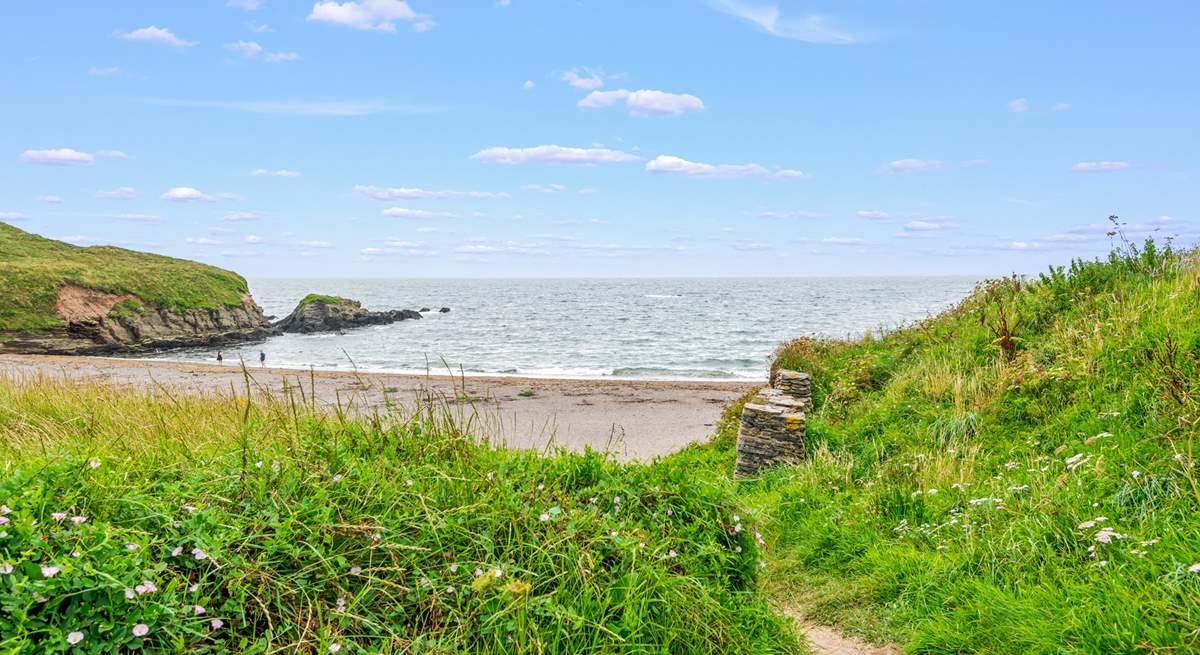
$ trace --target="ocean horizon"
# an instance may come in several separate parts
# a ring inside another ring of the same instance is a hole
[[[268,316],[282,319],[310,292],[357,299],[370,310],[431,308],[422,319],[331,333],[278,335],[263,341],[223,347],[225,360],[257,363],[259,351],[266,353],[268,365],[281,368],[568,379],[622,379],[712,381],[765,381],[770,356],[782,342],[801,336],[855,338],[869,331],[879,333],[918,321],[953,306],[971,291],[980,278],[961,276],[876,276],[872,277],[736,278],[255,278],[249,280],[252,294]],[[151,354],[142,358],[191,362],[214,362],[217,348],[180,349]]]

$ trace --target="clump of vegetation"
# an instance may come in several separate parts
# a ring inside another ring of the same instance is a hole
[[[983,285],[953,311],[882,337],[854,342],[805,339],[781,347],[774,366],[812,372],[816,406],[807,423],[812,460],[741,484],[742,502],[769,517],[764,529],[776,555],[768,572],[775,593],[804,605],[809,615],[879,641],[896,641],[913,653],[1192,652],[1200,648],[1200,333],[1200,268],[1194,252],[1125,241],[1116,230],[1121,245],[1105,260],[1078,261],[1030,280],[1008,279]],[[721,431],[736,434],[736,424],[724,424]]]
[[[115,319],[123,319],[127,320],[136,318],[142,314],[144,310],[143,305],[135,299],[129,298],[119,302],[109,311],[108,316]]]
[[[772,615],[756,584],[761,555],[748,518],[741,518],[727,475],[696,476],[683,460],[621,465],[596,452],[539,454],[490,447],[471,438],[441,405],[354,420],[304,407],[302,394],[267,402],[172,396],[45,380],[0,381],[0,646],[6,653],[124,652],[136,649],[179,652],[440,653],[800,653],[789,625]]]
[[[107,246],[84,248],[34,235],[4,223],[0,225],[0,333],[46,329],[64,325],[55,308],[61,286],[67,283],[119,295],[132,295],[151,305],[171,310],[202,309],[239,306],[249,287],[243,277],[229,271],[194,262]]]
[[[353,301],[337,296],[321,294],[311,293],[301,299],[297,306],[297,310],[308,305],[317,303],[329,305],[339,305],[353,302]]]

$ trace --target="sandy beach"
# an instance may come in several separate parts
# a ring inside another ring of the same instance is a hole
[[[384,407],[386,396],[394,406],[413,406],[422,395],[433,394],[448,401],[455,413],[472,421],[473,432],[515,447],[542,449],[552,442],[577,451],[589,447],[610,450],[620,460],[648,460],[709,437],[725,403],[760,385],[741,382],[704,382],[538,379],[529,378],[428,376],[262,368],[249,369],[253,388],[259,392],[282,393],[286,379],[291,386],[315,387],[318,403],[327,407],[352,405],[359,411]],[[241,367],[111,358],[17,355],[0,354],[0,371],[11,377],[44,376],[147,388],[162,386],[176,392],[234,394],[244,393],[245,384]]]

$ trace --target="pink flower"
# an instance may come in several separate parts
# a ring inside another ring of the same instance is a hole
[[[124,590],[124,594],[127,599],[133,599],[136,595],[136,591],[131,588],[127,588]]]
[[[171,552],[171,556],[177,557],[181,555],[183,551],[183,547],[175,547]]]
[[[0,574],[4,575],[8,575],[14,570],[12,564],[5,563],[0,565]]]
[[[41,566],[41,573],[45,578],[49,578],[53,577],[59,573],[61,569],[55,566]]]
[[[1197,562],[1189,567],[1188,570],[1191,573],[1200,573],[1200,562]]]
[[[67,635],[66,639],[69,644],[74,645],[80,643],[84,638],[84,633],[80,631],[73,631]]]
[[[55,512],[51,515],[54,520],[61,521],[65,520],[67,518],[67,514],[64,512]]]
[[[352,566],[349,571],[351,575],[357,575],[361,573],[363,569],[359,566]]]
[[[150,628],[145,624],[140,623],[133,626],[132,630],[132,634],[136,637],[142,637],[148,634]]]
[[[192,556],[197,560],[203,560],[207,559],[208,555],[202,549],[198,548],[194,548],[191,552]]]
[[[668,553],[668,557],[673,558],[677,557],[677,553],[675,550],[671,549]]]
[[[89,461],[89,466],[91,469],[95,469],[99,468],[101,464],[99,460],[95,459],[93,459]]]
[[[86,516],[80,516],[74,516],[70,519],[73,524],[78,525],[82,524],[88,520]]]
[[[330,644],[328,648],[328,652],[332,654],[338,653],[341,649],[341,645],[335,642]]]
[[[212,629],[216,630],[221,628],[225,625],[222,620],[217,618],[215,618],[210,621],[210,625]]]
[[[139,547],[139,545],[135,543],[126,543],[125,546],[126,550],[131,551],[137,550]]]
[[[196,616],[201,616],[206,614],[206,608],[200,605],[193,605],[193,611]]]

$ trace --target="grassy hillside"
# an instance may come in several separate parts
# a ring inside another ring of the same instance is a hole
[[[0,503],[5,506],[0,533],[0,651],[7,653],[113,652],[142,647],[153,652],[270,653],[802,653],[788,625],[772,615],[756,585],[760,558],[749,520],[740,517],[728,476],[697,477],[680,462],[620,466],[595,453],[538,455],[477,445],[429,407],[407,418],[354,421],[312,413],[295,403],[244,403],[202,398],[167,398],[99,387],[0,381]]]
[[[245,279],[234,273],[199,263],[111,247],[79,247],[32,234],[0,222],[0,332],[51,328],[63,324],[53,310],[61,284],[70,282],[86,287],[118,294],[133,294],[157,306],[176,310],[241,305],[241,296],[248,288]]]
[[[816,409],[808,421],[813,461],[741,484],[742,503],[757,509],[772,548],[770,583],[780,597],[804,606],[811,615],[868,637],[905,644],[912,653],[1179,653],[1200,651],[1200,479],[1197,425],[1200,421],[1200,267],[1194,254],[1165,251],[1149,243],[1140,249],[1128,245],[1103,262],[1078,262],[1032,280],[1007,279],[986,284],[952,312],[883,337],[852,342],[800,339],[781,348],[775,365],[812,372]],[[718,449],[729,467],[736,422],[723,427]]]

